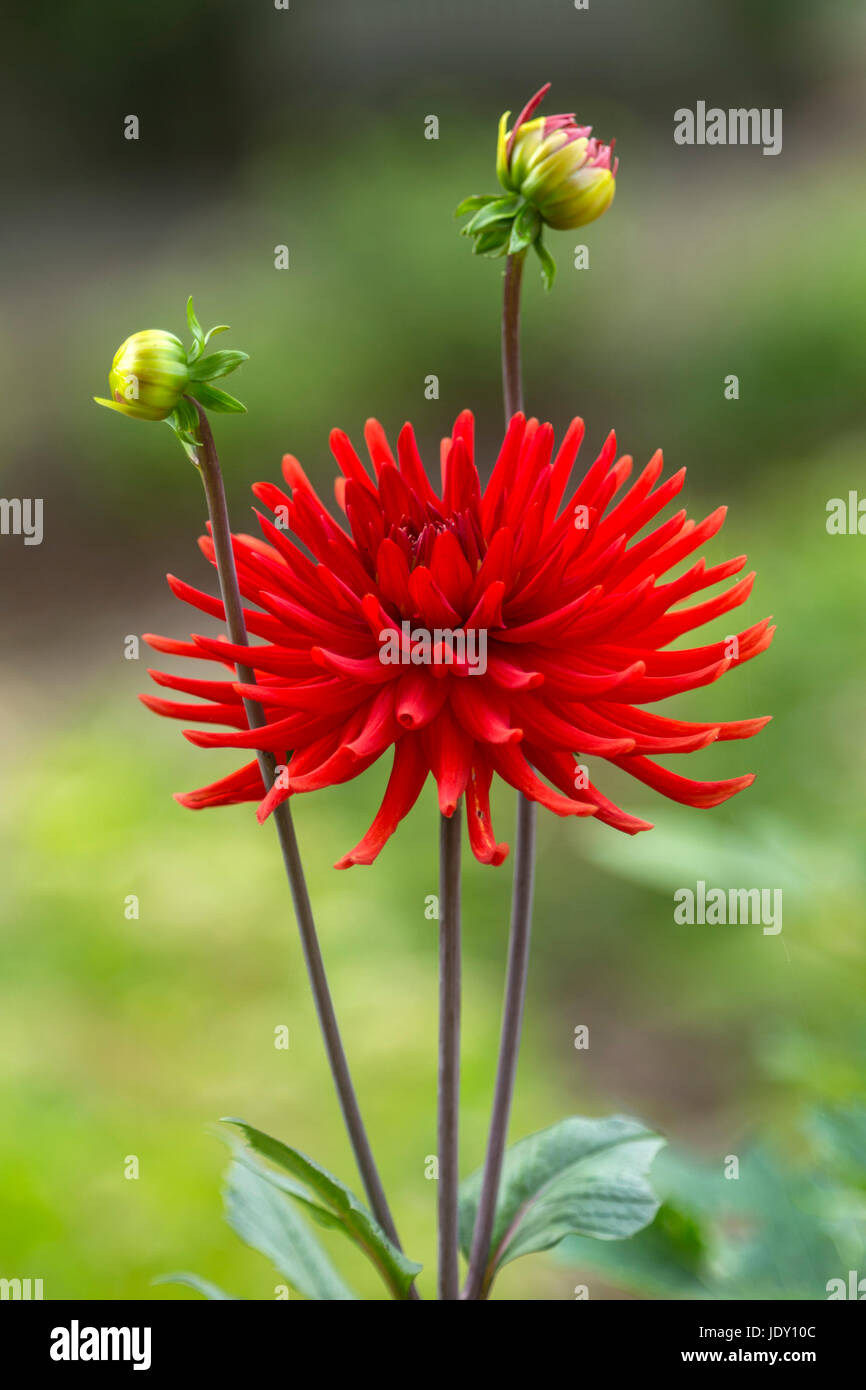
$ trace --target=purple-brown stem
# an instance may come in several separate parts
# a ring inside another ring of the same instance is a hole
[[[438,1295],[440,1302],[459,1299],[458,1237],[458,1196],[459,1176],[458,1137],[460,1062],[461,970],[461,864],[462,802],[459,801],[451,817],[440,816],[439,938],[439,1040],[437,1144],[438,1156]]]
[[[534,882],[536,830],[536,804],[518,792],[513,889],[507,971],[500,1044],[491,1121],[466,1283],[461,1298],[474,1301],[485,1297],[488,1289],[487,1271],[518,1060],[528,970]],[[502,369],[506,427],[512,416],[523,408],[519,338],[520,318],[520,295],[525,252],[506,258],[502,321]]]

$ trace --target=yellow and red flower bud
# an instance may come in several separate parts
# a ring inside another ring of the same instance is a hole
[[[507,192],[521,195],[534,205],[546,223],[556,229],[576,228],[596,219],[606,211],[614,197],[618,160],[613,157],[614,142],[604,144],[592,136],[592,127],[578,125],[573,112],[533,119],[533,114],[550,88],[548,83],[528,102],[510,131],[507,127],[510,112],[504,113],[500,123],[497,150],[497,176]]]

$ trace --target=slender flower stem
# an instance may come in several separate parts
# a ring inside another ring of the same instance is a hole
[[[273,814],[292,897],[308,973],[330,1066],[353,1151],[371,1209],[385,1232],[397,1248],[401,1247],[362,1120],[338,1026],[317,935],[312,909],[288,800],[282,803]],[[198,460],[209,512],[217,569],[229,636],[234,645],[248,646],[248,640],[234,558],[226,499],[219,461],[207,416],[196,401],[202,444]],[[272,754],[259,751],[257,755],[263,782],[270,789],[276,774],[276,761]],[[245,698],[244,705],[250,728],[260,728],[267,722],[260,703]],[[240,683],[256,684],[253,669],[240,661],[236,668]],[[413,1286],[409,1297],[419,1298]]]
[[[490,1128],[467,1278],[461,1298],[474,1301],[487,1296],[487,1271],[518,1060],[529,960],[534,880],[536,829],[536,804],[518,792],[518,801],[512,906],[506,982],[498,1063]],[[525,253],[506,258],[502,321],[502,368],[506,426],[514,413],[523,409],[519,337],[520,293]]]
[[[462,1297],[469,1300],[484,1298],[488,1289],[487,1270],[519,1051],[529,955],[534,877],[536,805],[520,794],[518,804],[513,896],[507,974],[499,1056],[492,1114],[480,1196],[466,1285]]]
[[[521,362],[519,337],[520,327],[520,298],[525,252],[507,256],[505,272],[501,331],[502,347],[502,374],[506,428],[513,415],[523,409]]]
[[[438,1295],[440,1301],[453,1301],[459,1298],[458,1239],[458,1195],[459,1173],[458,1142],[461,991],[461,809],[459,801],[453,816],[440,818],[440,890],[439,911],[440,1007],[438,1097]]]

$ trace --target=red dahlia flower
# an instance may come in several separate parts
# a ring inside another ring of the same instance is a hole
[[[585,776],[576,758],[605,759],[671,799],[696,807],[715,806],[752,783],[752,775],[710,782],[691,780],[660,766],[651,755],[691,752],[718,740],[750,737],[767,719],[703,724],[670,719],[641,707],[711,682],[768,647],[774,630],[765,619],[732,639],[671,651],[674,640],[744,602],[755,578],[749,573],[717,596],[680,609],[679,601],[739,573],[745,556],[709,568],[702,558],[678,578],[661,579],[720,529],[726,510],[720,507],[697,525],[682,510],[636,539],[682,488],[685,469],[663,482],[660,451],[626,491],[633,460],[616,457],[613,433],[564,507],[560,507],[583,434],[583,421],[574,420],[553,458],[553,427],[517,414],[511,421],[489,483],[483,491],[474,461],[473,416],[463,412],[442,448],[440,493],[430,483],[408,423],[399,436],[396,460],[379,423],[369,421],[364,432],[373,468],[372,477],[342,431],[333,432],[330,445],[343,474],[335,489],[346,523],[333,519],[292,455],[282,461],[289,493],[268,482],[252,489],[278,523],[258,514],[264,538],[235,535],[234,548],[249,633],[263,642],[250,650],[200,635],[185,643],[148,635],[157,651],[223,663],[252,662],[257,685],[150,673],[159,684],[205,700],[201,705],[141,696],[157,714],[228,726],[231,732],[184,731],[196,746],[270,751],[287,766],[271,788],[264,787],[256,760],[212,785],[176,798],[191,809],[256,800],[261,821],[287,796],[351,780],[393,747],[393,766],[382,804],[365,838],[336,865],[371,864],[433,773],[443,814],[450,817],[465,793],[470,843],[478,861],[500,865],[509,850],[493,838],[488,794],[494,773],[558,815],[592,816],[628,834],[653,827],[612,804]],[[169,576],[175,594],[213,617],[225,618],[221,601]],[[244,695],[262,703],[268,725],[250,731],[242,702]],[[213,563],[213,542],[204,536],[200,547]],[[470,660],[485,639],[485,663]]]

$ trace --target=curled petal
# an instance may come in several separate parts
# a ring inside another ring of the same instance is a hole
[[[596,814],[596,807],[584,800],[574,799],[555,793],[538,778],[518,748],[513,745],[500,745],[487,751],[491,762],[504,779],[530,799],[539,803],[560,816],[591,816]]]
[[[468,833],[473,854],[480,863],[498,866],[507,856],[509,849],[507,844],[496,842],[493,832],[490,813],[489,793],[493,772],[483,759],[476,757],[466,789],[466,810]]]
[[[251,800],[258,801],[265,792],[257,761],[253,761],[225,777],[199,790],[187,793],[176,793],[174,799],[185,808],[197,810],[222,805],[232,805]]]
[[[358,844],[335,864],[336,869],[345,869],[357,864],[369,865],[374,862],[384,845],[414,805],[426,779],[429,767],[422,751],[420,740],[410,735],[402,738],[395,746],[392,770],[381,806],[369,830]]]
[[[634,755],[621,758],[614,757],[610,760],[634,777],[670,799],[697,808],[708,808],[721,804],[754,783],[754,773],[728,779],[706,782],[689,779],[662,767],[643,756]]]

